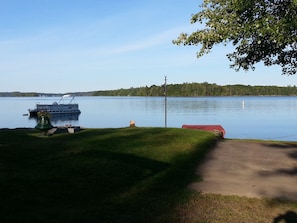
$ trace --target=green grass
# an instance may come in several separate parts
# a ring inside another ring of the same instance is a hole
[[[187,185],[196,180],[195,169],[206,153],[212,148],[217,140],[212,133],[185,129],[161,128],[125,128],[123,129],[89,129],[73,134],[58,134],[47,137],[36,130],[0,130],[0,222],[61,222],[65,223],[76,222],[119,222],[123,223],[136,222],[272,222],[273,217],[287,210],[297,210],[296,203],[244,198],[235,196],[205,195],[188,190]]]
[[[200,159],[214,141],[213,135],[209,133],[179,129],[145,128],[130,128],[126,129],[87,129],[75,134],[59,134],[47,137],[35,130],[0,130],[0,174],[1,222],[123,222],[148,222],[170,210],[183,195],[183,190],[193,177],[196,161]]]

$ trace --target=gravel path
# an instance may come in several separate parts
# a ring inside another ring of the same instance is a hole
[[[242,196],[264,198],[278,198],[288,200],[297,201],[297,143],[290,143],[258,142],[243,140],[230,140],[226,139],[218,142],[216,146],[207,156],[204,163],[197,169],[197,174],[203,177],[203,181],[190,184],[190,188],[205,193],[211,193],[227,195],[237,195]]]

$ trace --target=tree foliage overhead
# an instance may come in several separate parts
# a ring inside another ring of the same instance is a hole
[[[246,70],[255,69],[255,64],[262,61],[266,66],[277,65],[282,66],[282,73],[289,75],[296,74],[297,70],[297,0],[205,0],[201,6],[202,10],[192,16],[191,23],[203,23],[205,28],[196,31],[190,34],[182,33],[173,43],[179,45],[201,45],[200,51],[196,54],[198,58],[210,52],[214,45],[231,43],[235,46],[235,50],[227,55],[231,63],[231,67],[237,71],[241,69]]]

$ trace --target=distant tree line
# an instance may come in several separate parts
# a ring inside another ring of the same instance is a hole
[[[239,85],[226,85],[222,86],[205,82],[201,83],[194,83],[172,84],[168,84],[166,88],[168,96],[183,97],[213,96],[280,96],[297,96],[297,88],[294,84],[294,86],[279,87],[281,86],[263,86]],[[84,92],[80,92],[64,93],[67,94],[71,94],[77,96],[164,96],[165,90],[164,85],[157,86],[153,85],[151,86],[139,87],[135,88],[111,90],[98,91]],[[17,92],[0,92],[0,97],[27,97],[50,96],[61,96],[64,94],[37,93],[31,92],[27,93]]]
[[[202,83],[192,83],[174,84],[170,84],[166,86],[168,96],[192,97],[203,96],[248,96],[246,95],[255,96],[267,96],[271,95],[286,96],[293,96],[297,95],[297,87],[295,86],[279,87],[281,86],[262,86],[240,85],[229,85],[221,86],[216,84],[212,84],[206,82]],[[148,86],[135,88],[113,90],[103,91],[94,91],[93,96],[164,96],[164,85],[159,86],[153,85],[149,87]]]
[[[38,97],[40,94],[33,92],[24,92],[26,93],[20,92],[0,92],[0,97]]]

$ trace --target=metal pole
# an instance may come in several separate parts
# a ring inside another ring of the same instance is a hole
[[[166,87],[167,83],[167,76],[165,76],[164,92],[165,100],[165,128],[167,128],[167,85]]]

